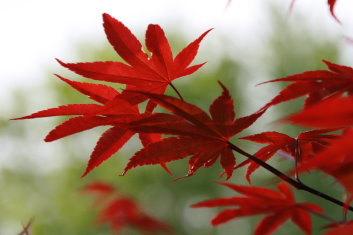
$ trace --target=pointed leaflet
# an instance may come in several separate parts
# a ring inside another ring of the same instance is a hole
[[[207,31],[178,54],[174,60],[172,54],[169,43],[161,27],[157,25],[149,25],[146,34],[146,44],[147,48],[152,54],[151,60],[145,52],[143,52],[141,44],[126,26],[119,21],[107,14],[103,14],[104,28],[108,39],[111,44],[124,61],[126,61],[129,65],[117,62],[104,62],[82,63],[75,64],[71,63],[64,63],[58,60],[60,64],[76,73],[88,78],[105,81],[126,84],[128,89],[145,91],[153,93],[162,94],[170,83],[174,79],[191,74],[200,68],[203,64],[188,67],[196,55],[201,41],[210,30]],[[129,99],[129,103],[136,104],[145,100],[143,100],[136,97],[134,101]]]
[[[280,226],[290,218],[290,215],[291,211],[289,210],[285,210],[277,212],[273,215],[266,216],[266,217],[262,219],[256,228],[254,235],[269,235],[276,231]],[[307,231],[303,231],[307,233],[305,234],[311,234],[311,226],[310,229],[309,233]],[[305,213],[308,214],[308,212]],[[310,214],[309,217],[310,219]]]
[[[334,129],[322,129],[320,130],[314,130],[306,132],[299,134],[297,138],[293,138],[287,135],[281,133],[275,132],[265,132],[257,134],[250,136],[240,138],[242,139],[249,140],[254,142],[268,145],[264,147],[257,151],[254,155],[255,156],[263,161],[266,161],[272,157],[276,153],[281,150],[290,155],[300,163],[305,160],[309,159],[320,151],[326,148],[329,144],[331,139],[337,138],[337,135],[325,133],[334,131]],[[246,160],[236,167],[241,167],[247,164],[250,164],[247,170],[246,177],[249,183],[251,183],[250,176],[259,166],[258,164],[250,160]]]
[[[218,128],[222,129],[222,134],[226,136],[230,134],[227,131],[232,125],[234,121],[235,117],[234,107],[234,103],[229,93],[229,92],[223,84],[219,82],[223,90],[222,95],[215,100],[210,107],[209,111],[211,115],[214,122],[219,123]]]
[[[12,120],[30,119],[34,118],[49,117],[55,116],[74,115],[86,115],[93,114],[102,108],[102,106],[101,105],[91,104],[72,104],[68,105],[58,106],[58,107],[40,111],[27,116],[22,117],[13,119]]]
[[[316,155],[312,158],[300,165],[298,169],[299,172],[307,171],[313,169],[317,169],[322,171],[334,177],[339,183],[343,185],[350,196],[346,201],[350,200],[353,193],[352,180],[353,176],[352,172],[353,162],[352,154],[353,156],[353,148],[352,144],[353,134],[353,129],[349,129],[344,132],[342,136],[331,141],[330,146]]]
[[[110,43],[114,48],[115,50],[124,60],[135,68],[138,68],[147,71],[149,70],[148,61],[148,56],[143,52],[141,43],[137,39],[126,26],[125,26],[119,21],[115,19],[108,14],[103,14],[103,19],[104,23],[103,24],[105,32]]]
[[[34,113],[30,115],[19,118],[13,119],[14,120],[27,119],[45,117],[55,116],[72,115],[87,115],[95,113],[103,107],[96,104],[69,104],[71,105],[58,106],[58,107],[45,110]],[[120,94],[114,88],[104,85],[98,84],[94,84],[77,82],[69,80],[57,75],[61,80],[65,82],[73,88],[81,93],[86,95],[93,100],[98,101],[96,102],[104,103]]]
[[[109,158],[115,153],[131,138],[134,133],[124,128],[114,127],[107,130],[101,137],[97,143],[90,157],[87,167],[85,171],[81,177],[85,176],[92,170],[96,167],[100,165],[101,163]]]
[[[111,121],[108,119],[103,117],[89,116],[78,116],[80,117],[76,117],[69,119],[61,124],[57,126],[51,131],[48,134],[45,138],[45,142],[50,142],[67,136],[91,129],[95,127],[105,125],[109,125]]]
[[[55,75],[58,77],[63,81],[65,82],[73,88],[83,94],[88,96],[91,99],[98,102],[103,104],[112,99],[116,96],[120,94],[120,93],[113,88],[106,85],[100,84],[87,83],[72,81],[64,78],[58,75]]]
[[[341,223],[334,224],[327,226],[325,226],[325,228],[330,229],[332,229],[324,234],[325,235],[351,235],[353,232],[353,221],[351,220]]]
[[[322,101],[315,105],[309,107],[305,109],[298,113],[291,115],[283,120],[299,125],[311,127],[322,128],[334,128],[347,127],[353,125],[353,95],[348,97],[336,97]]]
[[[328,6],[329,4],[329,9],[332,16],[336,21],[340,23],[339,19],[336,16],[334,12],[334,8],[337,0],[327,0]],[[290,5],[289,12],[291,12],[293,7],[296,0],[292,0]]]
[[[273,232],[288,219],[292,219],[294,223],[298,225],[301,230],[307,234],[311,234],[311,221],[309,211],[319,213],[323,210],[314,204],[304,203],[297,203],[289,187],[285,183],[281,183],[277,186],[278,192],[270,189],[258,187],[242,186],[226,183],[220,183],[244,195],[244,197],[220,198],[202,202],[190,206],[194,208],[224,206],[231,206],[236,209],[227,209],[220,212],[212,221],[213,226],[228,222],[229,220],[238,218],[239,217],[262,214],[267,215],[257,226],[255,233],[257,235],[270,234]],[[302,216],[305,220],[298,218],[298,216]]]
[[[61,80],[65,82],[73,88],[92,99],[104,104],[104,106],[95,104],[72,104],[41,111],[18,119],[25,119],[45,117],[69,115],[80,115],[80,116],[69,119],[56,127],[46,136],[45,141],[52,141],[80,132],[91,129],[98,126],[108,125],[114,126],[104,133],[98,142],[92,154],[85,172],[83,176],[87,175],[90,171],[112,156],[116,152],[131,138],[134,133],[127,129],[115,126],[117,123],[126,122],[137,119],[139,115],[138,107],[130,104],[125,100],[118,97],[122,96],[114,89],[105,85],[76,82],[58,76]],[[144,134],[142,138],[143,143],[147,145],[154,141],[160,140],[160,135]],[[119,104],[112,107],[111,102]],[[166,166],[163,164],[161,165],[167,170]]]
[[[353,91],[353,69],[347,66],[343,66],[326,61],[323,61],[329,69],[329,71],[318,70],[316,71],[310,71],[282,78],[269,81],[264,83],[283,81],[294,82],[288,86],[275,97],[267,104],[262,109],[266,109],[271,106],[293,99],[297,98],[301,96],[307,95],[306,105],[311,105],[327,98],[334,95],[341,95],[345,92],[349,92]]]
[[[251,125],[264,111],[249,116],[234,120],[235,116],[233,102],[226,87],[221,84],[223,91],[222,95],[215,100],[210,107],[211,119],[208,114],[196,106],[173,97],[143,92],[135,92],[145,96],[174,114],[166,114],[158,113],[142,119],[129,123],[130,130],[143,133],[152,133],[171,134],[179,136],[179,138],[170,138],[148,145],[133,156],[126,167],[123,174],[134,167],[152,164],[159,164],[184,158],[191,156],[189,163],[189,173],[185,176],[192,176],[201,166],[208,167],[215,163],[219,155],[221,165],[229,180],[234,169],[235,162],[235,158],[232,152],[229,148],[229,138],[236,133]],[[174,146],[173,151],[169,150]],[[223,114],[218,113],[223,111]]]
[[[340,23],[339,19],[337,18],[334,12],[334,8],[336,3],[336,0],[328,0],[328,2],[330,10],[331,15],[333,16],[336,21]]]
[[[163,77],[168,78],[170,77],[173,71],[168,71],[171,67],[173,62],[173,58],[171,49],[168,41],[162,29],[159,25],[156,25],[150,24],[146,32],[146,46],[148,50],[152,53],[152,55],[151,59],[155,66],[155,67],[160,68],[159,71]]]
[[[200,141],[197,142],[190,138],[185,137],[181,138],[171,137],[162,140],[158,142],[152,143],[136,153],[133,157],[131,157],[129,162],[125,168],[122,174],[123,175],[129,170],[135,167],[145,165],[166,163],[172,161],[184,158],[200,151],[204,148],[204,142]]]

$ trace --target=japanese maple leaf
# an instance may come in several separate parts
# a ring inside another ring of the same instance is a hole
[[[336,3],[336,0],[327,0],[327,4],[329,5],[329,9],[332,16],[336,21],[340,23],[340,21],[336,16],[334,12],[334,8]],[[296,0],[292,0],[290,5],[289,12],[291,12],[293,7],[294,7],[294,4]]]
[[[236,119],[235,118],[234,106],[233,101],[228,91],[224,85],[220,83],[223,90],[222,95],[215,99],[209,109],[211,118],[207,113],[196,106],[173,97],[162,95],[140,92],[139,93],[146,96],[156,103],[173,113],[174,114],[157,113],[135,122],[130,123],[130,130],[135,132],[171,134],[178,136],[166,138],[158,142],[152,143],[136,153],[131,159],[124,170],[123,174],[135,167],[144,165],[165,163],[176,160],[192,156],[189,161],[189,171],[186,177],[193,175],[201,166],[208,167],[214,164],[220,155],[220,163],[226,174],[228,180],[231,176],[234,168],[235,158],[232,151],[229,147],[229,139],[236,134],[247,128],[261,116],[264,111],[258,112],[248,116]]]
[[[135,133],[127,129],[116,125],[116,122],[127,119],[131,121],[139,118],[140,114],[137,105],[132,105],[120,97],[120,93],[113,88],[105,85],[77,82],[57,76],[62,80],[81,93],[86,95],[91,99],[102,104],[71,104],[45,110],[26,116],[16,119],[28,119],[54,116],[73,115],[77,116],[67,120],[53,129],[45,138],[47,142],[52,141],[80,132],[99,126],[107,125],[111,127],[103,133],[101,137],[98,141],[91,155],[86,169],[82,177],[86,175],[96,167],[109,158],[121,148]],[[141,134],[140,138],[143,144],[147,145],[152,142],[160,139],[159,135]],[[109,112],[102,115],[95,115],[102,113],[111,102],[119,100],[119,106],[114,106],[114,109],[110,109]]]
[[[255,215],[265,214],[265,216],[256,227],[254,234],[257,235],[266,235],[271,234],[281,226],[285,222],[290,219],[304,232],[307,234],[311,234],[312,226],[310,214],[309,212],[312,211],[318,213],[322,212],[322,209],[316,205],[311,203],[297,203],[289,187],[285,183],[281,183],[277,186],[278,192],[270,189],[259,187],[243,186],[227,183],[219,183],[245,196],[242,197],[239,196],[226,198],[218,198],[198,203],[191,206],[193,208],[227,206],[233,207],[234,208],[222,210],[217,216],[213,218],[211,222],[213,226],[219,225],[240,217]]]
[[[186,47],[174,58],[168,41],[162,28],[158,25],[150,24],[146,32],[146,46],[148,50],[152,55],[150,58],[147,53],[143,52],[141,43],[138,40],[124,24],[107,14],[103,14],[104,27],[106,35],[110,43],[118,54],[127,64],[112,61],[106,62],[80,63],[64,63],[58,60],[60,64],[74,72],[85,77],[97,80],[117,83],[126,84],[128,90],[137,90],[159,94],[164,93],[169,84],[174,88],[172,81],[180,77],[192,74],[200,68],[203,64],[190,66],[197,53],[200,43],[210,30],[207,31]],[[132,98],[126,93],[129,103],[135,104],[144,101],[143,95],[139,97],[135,94]]]
[[[336,3],[336,0],[328,0],[328,4],[330,9],[331,14],[337,22],[340,22],[338,18],[336,16],[334,12],[334,8]]]
[[[352,182],[353,178],[353,174],[352,170],[353,166],[353,157],[352,159],[353,151],[352,141],[353,137],[353,129],[349,129],[344,132],[340,138],[335,139],[331,141],[330,146],[316,155],[312,158],[306,161],[297,168],[298,172],[307,171],[313,169],[317,169],[322,171],[334,177],[346,190],[350,195],[347,200],[348,201],[353,200],[353,187]]]
[[[291,156],[299,163],[306,160],[310,158],[321,150],[325,149],[332,139],[337,138],[337,135],[332,134],[330,135],[324,135],[325,133],[333,131],[333,129],[324,129],[322,130],[314,130],[306,132],[301,133],[295,138],[288,136],[288,135],[276,132],[265,132],[258,134],[240,138],[241,139],[249,140],[254,142],[268,145],[264,147],[257,151],[254,155],[255,156],[263,161],[266,161],[272,157],[276,153],[281,150]],[[249,159],[240,164],[237,168],[245,165],[249,164],[247,170],[246,177],[249,183],[251,183],[250,176],[260,166],[256,163]]]
[[[332,96],[340,96],[344,94],[353,92],[353,69],[350,67],[331,63],[324,60],[323,61],[328,67],[329,71],[323,70],[309,71],[299,74],[292,75],[287,77],[276,79],[264,83],[284,81],[292,82],[268,103],[262,108],[265,109],[273,105],[288,101],[302,96],[306,96],[305,107],[309,106]]]
[[[323,101],[311,106],[304,109],[298,113],[292,115],[284,119],[284,121],[288,121],[294,124],[310,127],[329,128],[338,128],[347,127],[353,125],[353,96],[349,96],[347,97],[334,97]]]
[[[133,227],[139,230],[144,234],[154,234],[159,231],[169,232],[171,231],[169,226],[163,222],[149,215],[142,211],[138,204],[132,198],[125,196],[116,193],[115,187],[109,184],[101,182],[95,182],[86,186],[83,190],[85,193],[89,193],[94,194],[99,197],[100,202],[104,202],[104,205],[95,203],[95,207],[99,207],[100,212],[96,220],[98,224],[109,224],[112,230],[117,233],[121,232],[125,227]]]

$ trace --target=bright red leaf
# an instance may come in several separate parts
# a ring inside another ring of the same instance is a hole
[[[324,129],[322,130],[314,130],[306,132],[299,134],[297,138],[293,138],[287,135],[281,133],[275,132],[265,132],[258,134],[250,136],[239,138],[242,139],[249,140],[254,142],[268,145],[264,147],[257,151],[254,155],[255,156],[263,161],[267,161],[269,159],[280,150],[293,157],[299,163],[311,158],[317,153],[322,150],[326,148],[330,141],[338,136],[333,134],[329,135],[325,134],[325,133],[333,131],[332,129]],[[251,182],[250,177],[253,172],[261,166],[249,159],[239,165],[237,168],[249,164],[247,170],[246,177],[249,183]]]
[[[334,64],[325,60],[323,61],[329,69],[329,71],[324,70],[310,71],[273,80],[262,83],[278,82],[283,81],[292,82],[268,103],[262,109],[266,109],[273,105],[274,105],[304,96],[306,96],[305,107],[306,107],[333,96],[341,96],[344,94],[353,92],[353,70],[351,67]]]
[[[345,131],[341,137],[336,139],[332,140],[329,147],[323,151],[319,153],[312,158],[300,165],[297,172],[312,170],[310,169],[317,169],[322,171],[334,177],[338,182],[344,186],[346,190],[350,195],[347,201],[353,200],[353,187],[352,183],[353,175],[352,169],[353,165],[353,147],[352,143],[353,135],[353,130],[351,129]]]
[[[158,113],[137,121],[130,123],[130,130],[137,132],[148,133],[156,133],[177,135],[179,137],[174,137],[166,138],[161,141],[150,144],[135,154],[130,160],[123,173],[124,174],[129,170],[135,167],[145,165],[166,163],[172,161],[192,156],[189,161],[189,171],[187,176],[191,176],[202,166],[206,167],[210,166],[220,157],[220,163],[229,180],[234,169],[235,159],[232,150],[228,147],[230,138],[248,127],[260,117],[264,111],[258,112],[248,116],[236,119],[235,117],[233,101],[226,87],[221,84],[223,91],[222,95],[215,100],[210,107],[210,111],[211,117],[205,112],[196,106],[169,96],[153,94],[141,92],[139,93],[146,96],[156,103],[173,113],[173,114]]]
[[[97,80],[126,84],[128,90],[139,90],[159,94],[163,94],[169,84],[177,78],[192,74],[200,68],[203,64],[190,66],[197,53],[200,43],[210,30],[207,31],[186,47],[178,54],[173,58],[171,48],[162,28],[158,25],[150,24],[146,32],[146,46],[148,50],[152,55],[150,58],[147,53],[143,52],[141,44],[128,28],[119,21],[107,14],[103,14],[104,27],[108,40],[118,54],[129,65],[119,62],[112,62],[74,63],[64,63],[58,60],[60,64],[74,72],[85,77]],[[125,98],[131,103],[136,104],[142,102],[145,96],[138,97],[136,93],[132,98],[129,94],[123,94],[129,96]]]
[[[286,118],[283,120],[296,124],[309,127],[328,128],[338,128],[347,127],[353,125],[353,96],[349,96],[347,97],[335,97],[328,99],[306,108],[298,113],[297,113]]]
[[[80,132],[91,129],[95,127],[104,125],[111,126],[107,131],[103,133],[96,145],[91,155],[86,169],[82,177],[86,175],[96,167],[109,158],[121,148],[135,133],[125,128],[117,126],[117,123],[126,120],[132,121],[141,117],[137,105],[133,105],[121,98],[121,94],[111,87],[105,85],[77,82],[57,76],[63,81],[79,92],[86,95],[91,99],[102,104],[72,104],[49,109],[45,110],[23,117],[16,119],[28,119],[45,117],[69,115],[76,115],[56,127],[46,136],[45,141],[53,141]],[[160,140],[160,135],[144,134],[141,138],[142,144],[147,145],[152,142]],[[112,102],[119,101],[119,105],[114,105],[114,109],[110,108],[108,113],[106,110],[110,107]],[[166,169],[165,166],[161,165]]]
[[[331,15],[339,22],[340,22],[338,18],[336,16],[334,12],[334,8],[336,3],[336,0],[328,0],[328,3],[330,10]]]
[[[304,232],[307,234],[311,234],[312,227],[311,223],[310,210],[319,214],[323,210],[316,205],[311,203],[297,203],[289,187],[285,183],[281,183],[277,186],[278,192],[270,189],[259,187],[243,186],[226,183],[219,183],[245,196],[241,197],[219,198],[198,203],[190,207],[194,208],[226,206],[234,208],[222,210],[217,216],[212,219],[211,223],[215,226],[228,222],[233,219],[246,216],[265,214],[265,217],[260,221],[255,230],[254,235],[264,235],[271,234],[281,226],[285,222],[290,219]]]

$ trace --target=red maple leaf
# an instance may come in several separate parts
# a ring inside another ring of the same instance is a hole
[[[215,226],[227,222],[232,219],[247,216],[264,214],[266,215],[257,226],[254,235],[263,235],[272,234],[277,229],[286,221],[290,219],[303,231],[307,234],[311,234],[311,222],[310,211],[317,213],[323,212],[317,205],[310,203],[297,203],[289,187],[285,183],[281,183],[277,186],[278,192],[270,189],[259,187],[243,186],[227,183],[219,183],[245,196],[243,197],[219,198],[198,203],[190,207],[194,208],[207,207],[230,206],[235,208],[223,210],[217,216],[212,219],[211,223]]]
[[[298,113],[292,115],[284,119],[284,121],[288,121],[294,124],[310,127],[323,128],[338,128],[347,127],[353,125],[353,96],[346,97],[334,97],[320,102],[304,109]]]
[[[130,123],[130,130],[135,132],[168,134],[177,135],[177,137],[170,137],[157,142],[152,143],[136,153],[131,159],[124,170],[123,174],[135,167],[144,165],[165,163],[176,160],[192,156],[189,161],[189,171],[186,177],[194,174],[202,166],[207,167],[212,166],[220,155],[220,163],[226,174],[228,180],[231,176],[234,168],[235,158],[232,151],[229,147],[229,139],[236,134],[248,127],[260,117],[264,111],[258,112],[248,116],[236,119],[234,109],[233,101],[226,87],[221,84],[223,91],[222,95],[215,99],[209,109],[211,117],[205,112],[196,106],[169,96],[140,92],[139,93],[146,96],[156,103],[173,113],[174,114],[157,113],[135,122]]]
[[[353,92],[353,68],[336,64],[323,60],[329,69],[329,71],[324,70],[310,71],[281,78],[262,83],[262,84],[266,83],[283,81],[292,82],[268,103],[262,108],[264,109],[268,108],[273,105],[274,105],[304,96],[306,96],[305,107],[309,106],[323,100],[333,96],[340,96],[347,92],[349,93]]]
[[[347,203],[353,199],[353,187],[352,183],[353,175],[352,169],[353,165],[353,157],[352,159],[353,151],[352,141],[353,137],[353,129],[347,129],[340,138],[335,139],[331,141],[330,146],[299,166],[297,170],[300,172],[307,171],[313,169],[317,169],[322,171],[332,176],[341,184],[345,187],[346,191],[351,195],[346,199]]]
[[[171,231],[169,226],[163,222],[149,215],[142,211],[138,204],[132,198],[118,194],[113,190],[115,187],[105,183],[99,182],[95,182],[84,187],[83,191],[86,193],[92,193],[99,197],[99,201],[103,201],[106,203],[104,205],[95,203],[96,207],[100,207],[100,211],[97,217],[96,222],[99,224],[109,224],[111,228],[115,233],[119,233],[126,227],[133,227],[139,230],[144,234],[155,234],[159,231],[169,232]]]
[[[85,77],[97,80],[117,83],[126,84],[128,90],[137,90],[160,94],[164,93],[169,84],[175,89],[172,83],[173,80],[193,73],[199,69],[203,64],[190,66],[197,53],[200,43],[210,30],[207,31],[186,47],[174,58],[168,41],[162,28],[158,25],[150,24],[146,32],[146,46],[148,50],[152,55],[150,58],[147,53],[143,52],[141,43],[138,40],[124,24],[107,14],[103,14],[104,27],[108,40],[123,60],[130,65],[119,62],[115,62],[111,61],[107,62],[79,63],[64,63],[58,60],[60,64],[74,72]],[[130,103],[135,104],[144,101],[145,96],[139,96],[135,93],[132,97],[130,92],[126,98]],[[152,110],[154,106],[150,105],[148,110]]]
[[[86,175],[96,167],[109,158],[121,148],[135,133],[123,127],[116,125],[116,123],[126,119],[132,121],[141,117],[137,105],[132,105],[121,97],[120,93],[113,88],[105,85],[77,82],[57,76],[62,80],[78,91],[88,96],[89,98],[102,104],[103,105],[93,104],[73,104],[61,106],[37,112],[33,114],[19,118],[16,120],[56,116],[71,115],[78,116],[69,119],[56,127],[45,137],[45,141],[53,141],[73,134],[104,125],[111,126],[108,130],[103,133],[96,145],[91,155],[86,169],[82,177]],[[141,141],[145,146],[160,139],[160,135],[142,134],[140,136]],[[114,106],[114,109],[110,109],[109,112],[104,112],[114,99],[114,101],[119,100],[119,106]]]
[[[326,148],[329,143],[331,139],[337,138],[337,135],[332,134],[330,135],[323,135],[328,132],[335,131],[332,129],[324,129],[322,130],[315,130],[304,132],[300,134],[295,138],[288,136],[288,135],[276,132],[265,132],[258,134],[250,136],[239,138],[242,139],[249,140],[254,142],[268,145],[264,147],[257,151],[254,155],[255,156],[263,161],[266,161],[272,157],[276,153],[280,150],[291,156],[299,163],[311,158],[317,153],[322,150]],[[236,166],[237,168],[249,164],[247,170],[246,177],[249,183],[251,182],[250,175],[261,166],[249,159]]]
[[[331,16],[332,15],[337,22],[341,22],[340,21],[337,17],[334,12],[334,8],[336,3],[336,0],[328,0],[328,4],[330,9]]]

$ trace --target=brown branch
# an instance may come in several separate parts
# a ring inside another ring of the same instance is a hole
[[[324,193],[314,189],[309,186],[306,185],[299,181],[293,179],[288,176],[265,162],[261,160],[255,156],[248,153],[233,144],[229,142],[228,143],[230,148],[235,151],[239,153],[252,160],[264,168],[280,178],[299,190],[303,190],[310,193],[315,195],[321,198],[331,202],[344,208],[346,207],[348,210],[353,211],[353,207],[352,206],[348,206],[343,202],[332,197]]]

